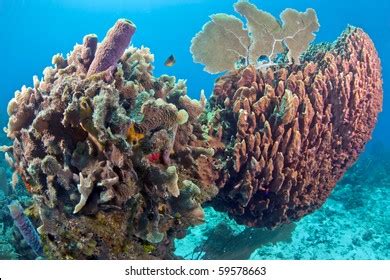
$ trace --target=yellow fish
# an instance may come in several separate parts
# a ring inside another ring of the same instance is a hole
[[[142,133],[140,133],[136,131],[134,124],[134,121],[130,126],[127,132],[127,140],[134,145],[139,144],[137,143],[145,137],[146,136]]]
[[[174,56],[175,55],[170,55],[166,60],[164,64],[164,65],[168,67],[172,67],[176,62],[176,60]]]

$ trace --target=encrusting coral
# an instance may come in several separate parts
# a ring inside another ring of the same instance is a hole
[[[190,153],[198,149],[211,149],[198,118],[205,107],[205,100],[195,101],[186,96],[186,82],[164,75],[158,78],[152,75],[153,56],[147,48],[127,47],[136,27],[129,21],[120,18],[102,43],[98,45],[96,35],[86,35],[82,45],[76,45],[73,51],[66,58],[58,54],[53,57],[54,67],[46,67],[42,81],[34,78],[34,88],[23,87],[9,103],[8,112],[10,117],[6,133],[13,141],[13,146],[8,148],[6,153],[17,177],[20,176],[29,188],[40,215],[39,233],[42,239],[44,252],[47,258],[88,259],[113,259],[172,258],[173,238],[183,236],[188,226],[199,223],[203,218],[201,204],[216,194],[214,176],[203,176],[205,168],[211,170],[217,160],[209,153]],[[186,186],[186,181],[191,181],[196,188]]]
[[[239,222],[250,226],[273,227],[296,220],[321,206],[345,171],[352,165],[371,137],[379,113],[382,109],[382,84],[380,60],[371,39],[361,29],[349,26],[335,43],[312,46],[302,57],[302,65],[274,66],[270,67],[265,71],[257,70],[251,65],[220,77],[216,82],[213,94],[210,101],[210,110],[214,112],[209,122],[211,135],[218,136],[228,146],[225,152],[216,156],[224,161],[221,179],[217,184],[222,188],[213,203],[215,207],[226,211]]]
[[[315,11],[309,8],[304,14],[292,9],[287,9],[281,13],[282,25],[270,14],[259,9],[254,5],[248,2],[239,0],[234,6],[235,10],[247,19],[247,29],[245,29],[241,20],[231,15],[223,14],[215,14],[210,16],[211,20],[204,25],[202,30],[192,39],[191,50],[195,62],[201,63],[205,65],[205,71],[212,73],[217,73],[229,70],[234,70],[237,63],[244,59],[244,64],[258,65],[258,58],[264,57],[270,61],[266,66],[270,65],[272,60],[279,54],[284,53],[286,47],[288,50],[287,57],[290,62],[299,63],[301,54],[308,48],[309,44],[315,37],[313,33],[319,30],[319,25]]]

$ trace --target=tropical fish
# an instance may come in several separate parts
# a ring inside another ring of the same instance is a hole
[[[175,55],[170,55],[166,60],[164,64],[164,65],[168,67],[172,67],[176,62],[176,60],[174,56]]]
[[[23,237],[27,243],[33,250],[38,256],[43,256],[43,251],[42,244],[38,233],[28,217],[24,213],[24,209],[17,200],[13,200],[8,206],[11,216],[13,219],[16,226],[19,230]]]
[[[137,131],[136,130],[134,122],[133,124],[132,122],[127,132],[127,140],[134,145],[138,144],[140,140],[142,140],[143,139],[145,135],[144,134]]]

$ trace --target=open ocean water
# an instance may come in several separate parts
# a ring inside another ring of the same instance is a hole
[[[293,224],[272,233],[266,230],[249,228],[238,224],[224,213],[218,212],[210,206],[205,207],[205,223],[189,229],[185,238],[175,240],[175,254],[186,259],[390,259],[390,146],[389,142],[390,102],[387,96],[390,74],[390,2],[386,0],[323,1],[297,0],[252,0],[258,7],[276,16],[287,7],[303,11],[310,7],[316,10],[321,27],[314,42],[333,42],[348,24],[361,27],[372,39],[378,51],[383,70],[384,92],[384,104],[372,139],[365,151],[339,182],[329,198],[321,208]],[[203,66],[193,62],[189,49],[192,38],[213,13],[233,13],[234,0],[150,0],[136,1],[114,0],[107,1],[67,0],[0,0],[0,55],[1,59],[0,76],[0,121],[2,128],[8,124],[7,105],[16,90],[23,85],[32,86],[32,75],[42,76],[42,70],[51,63],[52,56],[57,53],[68,54],[76,42],[80,43],[85,34],[96,33],[100,39],[119,17],[131,19],[138,27],[132,41],[133,46],[148,46],[154,55],[154,76],[168,74],[187,80],[188,96],[198,99],[203,88],[207,97],[211,94],[215,79],[220,75],[212,75],[203,71]],[[34,257],[25,245],[15,247],[15,230],[6,205],[16,198],[28,205],[30,197],[21,184],[8,196],[5,190],[10,188],[12,172],[1,155],[0,165],[0,259],[22,259]],[[164,66],[164,62],[171,53],[176,57],[176,64],[169,68]],[[9,145],[10,141],[3,132],[0,136],[0,145]]]

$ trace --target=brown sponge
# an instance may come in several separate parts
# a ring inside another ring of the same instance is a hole
[[[373,44],[368,35],[358,28],[349,27],[334,44],[313,46],[305,54],[301,65],[277,66],[257,71],[253,66],[222,76],[216,83],[210,106],[214,114],[214,131],[222,132],[221,138],[228,148],[220,156],[225,162],[226,168],[222,168],[220,191],[214,203],[216,207],[227,211],[239,222],[250,226],[271,227],[297,219],[313,211],[321,206],[347,168],[353,164],[370,138],[379,113],[382,109],[382,84],[380,60]]]

